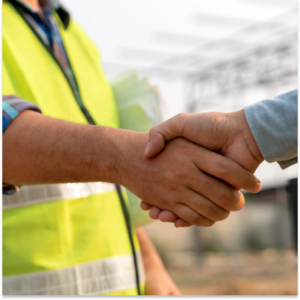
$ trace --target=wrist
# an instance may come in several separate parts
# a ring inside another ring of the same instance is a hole
[[[231,127],[233,130],[234,134],[234,138],[241,138],[245,144],[249,152],[250,152],[257,162],[261,163],[264,159],[255,139],[250,127],[247,121],[245,114],[244,109],[228,114],[227,114],[232,121],[232,125]]]
[[[132,184],[137,181],[137,178],[140,178],[141,175],[138,170],[140,166],[142,166],[145,159],[143,156],[143,152],[146,147],[149,137],[148,133],[144,133],[132,131],[128,130],[118,129],[115,136],[113,137],[114,141],[114,165],[113,169],[116,170],[115,175],[115,182],[132,190]]]
[[[130,140],[131,132],[128,130],[118,129],[109,127],[101,126],[91,126],[92,130],[88,139],[92,141],[93,146],[92,149],[96,149],[91,153],[97,157],[96,162],[96,167],[93,173],[92,177],[99,178],[103,181],[126,186],[125,182],[126,174],[129,168],[128,165],[130,156],[128,153],[128,144],[130,144]]]

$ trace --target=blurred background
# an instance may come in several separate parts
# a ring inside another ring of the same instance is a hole
[[[141,78],[145,78],[158,89],[161,98],[160,109],[164,120],[181,112],[234,111],[256,102],[297,88],[297,36],[298,8],[296,0],[142,0],[109,0],[63,0],[64,4],[94,40],[101,52],[102,65],[109,80],[127,70],[136,70]],[[297,180],[290,180],[298,177],[298,164],[282,171],[277,164],[262,163],[256,173],[263,183],[263,190],[255,195],[245,194],[246,204],[242,211],[231,214],[227,220],[208,228],[175,229],[173,225],[153,222],[146,225],[146,229],[157,248],[172,277],[184,294],[194,295],[257,294],[271,295],[276,294],[296,295],[297,291],[296,219]]]

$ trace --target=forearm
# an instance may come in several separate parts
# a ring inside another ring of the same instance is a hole
[[[167,272],[154,246],[147,235],[145,231],[142,227],[136,228],[136,233],[139,240],[143,260],[145,269],[146,277],[146,282],[145,295],[180,295],[180,292],[176,286]]]
[[[128,144],[132,144],[133,140],[138,138],[138,134],[132,131],[116,129],[108,127],[85,125],[68,122],[48,117],[32,111],[23,111],[12,123],[6,130],[3,135],[3,182],[11,184],[29,184],[52,183],[81,182],[86,182],[101,181],[121,184],[126,169]]]
[[[140,244],[146,275],[151,269],[156,268],[164,268],[164,266],[155,248],[155,247],[149,238],[145,230],[141,227],[136,227],[136,233]]]

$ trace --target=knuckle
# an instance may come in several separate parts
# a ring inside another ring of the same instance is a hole
[[[210,227],[216,222],[214,221],[204,217],[201,215],[198,214],[192,218],[192,224],[193,224],[200,227]]]
[[[239,196],[237,191],[233,190],[227,192],[222,195],[221,196],[220,200],[221,202],[221,206],[226,209],[229,210],[233,209],[239,200],[240,196]]]
[[[176,174],[177,174],[176,171],[177,170],[171,169],[165,173],[165,178],[166,179],[162,180],[162,183],[164,191],[171,192],[179,192],[180,188],[180,187],[178,184],[178,180]]]
[[[166,198],[162,197],[159,201],[159,204],[162,209],[167,209],[169,206],[169,202]]]
[[[251,192],[253,193],[257,193],[261,190],[256,188],[259,186],[258,185],[259,182],[258,182],[256,177],[252,174],[251,173],[252,177],[251,175],[251,180],[249,180],[251,183]]]
[[[214,221],[208,220],[208,223],[207,221],[203,227],[211,227],[216,223]]]
[[[229,175],[230,171],[230,163],[228,161],[224,160],[217,162],[217,170],[218,176],[220,176],[222,178],[227,177]]]
[[[186,116],[186,113],[180,113],[176,115],[176,119],[179,121],[183,120]]]
[[[175,194],[178,192],[178,187],[175,185],[167,185],[166,187],[165,185],[165,189],[166,193],[170,195]]]
[[[230,211],[224,210],[223,209],[222,214],[219,220],[220,221],[226,220],[229,216],[230,215]]]
[[[182,179],[186,179],[188,176],[188,172],[183,168],[178,168],[173,170],[173,174],[175,177],[176,178],[182,180]]]
[[[153,127],[149,130],[149,135],[153,136],[156,132],[156,127],[157,126]]]
[[[257,184],[257,180],[255,178],[251,178],[250,182],[251,181],[252,181],[251,184],[252,190],[255,190]]]
[[[220,209],[215,205],[210,202],[208,203],[206,203],[206,210],[207,216],[215,221],[218,221],[220,214]]]
[[[173,144],[180,149],[185,147],[186,142],[184,138],[180,137],[178,137],[172,141]]]
[[[189,114],[186,113],[180,113],[176,116],[176,120],[178,128],[179,134],[183,134],[185,121],[187,119],[187,115]]]
[[[162,191],[163,196],[163,200],[159,202],[159,206],[163,207],[165,209],[169,209],[174,207],[178,204],[183,203],[182,198],[183,200],[184,194],[180,188],[175,184],[176,185],[169,185],[164,188],[164,191]]]
[[[165,210],[171,210],[174,206],[177,200],[179,199],[173,199],[175,198],[169,195],[173,195],[172,194],[167,192],[165,196],[164,194],[164,197],[161,197],[158,202],[159,204],[159,208]],[[176,201],[173,201],[174,200]]]
[[[238,211],[242,209],[244,207],[245,203],[245,199],[243,194],[239,192],[239,198],[236,205],[235,204],[234,211]]]
[[[203,226],[204,222],[204,217],[198,214],[192,218],[192,224],[199,226]]]
[[[217,206],[218,205],[209,205],[208,210],[208,214],[211,220],[216,222],[224,220],[228,217],[230,213],[229,211]]]
[[[152,127],[149,131],[149,136],[155,136],[158,130],[157,131],[157,126]]]
[[[257,182],[256,177],[252,174],[248,173],[250,174],[246,174],[248,175],[242,178],[242,182],[240,186],[240,188],[242,188],[250,192],[252,192],[255,188]]]

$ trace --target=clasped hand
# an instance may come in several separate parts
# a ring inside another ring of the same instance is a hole
[[[261,154],[246,120],[243,110],[229,114],[216,113],[180,114],[151,129],[149,133],[149,142],[144,154],[151,171],[143,180],[146,185],[140,198],[144,200],[140,205],[145,210],[150,210],[150,217],[166,222],[174,222],[176,227],[185,227],[193,225],[208,227],[219,221],[226,219],[232,211],[240,210],[246,204],[240,189],[255,193],[261,191],[261,183],[253,174],[263,159]]]

